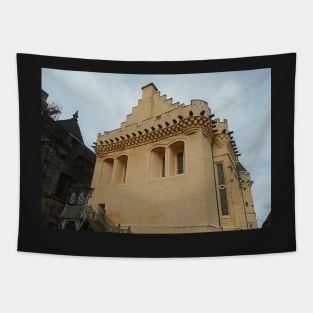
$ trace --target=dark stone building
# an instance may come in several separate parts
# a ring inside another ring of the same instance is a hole
[[[82,204],[86,204],[90,195],[90,188],[94,167],[96,157],[94,153],[85,146],[81,132],[78,123],[78,112],[75,113],[72,118],[65,120],[56,120],[56,118],[61,112],[59,106],[47,103],[48,94],[42,90],[41,97],[41,167],[42,171],[41,182],[41,219],[43,227],[61,228],[61,215],[67,202],[69,189],[75,190]]]

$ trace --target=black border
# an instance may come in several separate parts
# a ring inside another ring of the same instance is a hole
[[[112,61],[46,56],[17,53],[20,125],[20,213],[19,218],[18,251],[71,255],[119,257],[194,257],[239,255],[288,252],[296,250],[295,229],[294,168],[294,105],[296,54],[292,53],[276,55],[214,60],[180,61]],[[46,229],[40,227],[40,124],[41,75],[41,68],[50,68],[68,70],[138,74],[175,74],[232,71],[266,68],[271,68],[271,89],[272,109],[271,114],[272,138],[272,194],[272,228],[243,231],[164,235],[146,235],[59,231]]]

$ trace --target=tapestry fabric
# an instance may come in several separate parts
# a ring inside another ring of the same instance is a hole
[[[20,135],[20,194],[18,251],[83,256],[126,257],[152,257],[156,258],[226,256],[289,252],[296,251],[294,183],[294,106],[296,53],[225,59],[178,61],[117,61],[70,58],[17,53]]]

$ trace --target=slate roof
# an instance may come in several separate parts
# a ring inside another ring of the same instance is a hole
[[[271,227],[271,211],[264,222],[263,221],[262,228],[267,228]]]
[[[70,219],[74,219],[78,220],[82,218],[82,216],[81,215],[84,209],[84,206],[82,205],[66,205],[63,211],[60,216],[61,218]]]
[[[59,120],[56,122],[60,125],[61,125],[77,139],[83,144],[84,144],[83,138],[81,133],[80,128],[78,124],[78,111],[76,111],[76,112],[73,116],[73,118],[65,120]]]
[[[238,162],[236,166],[236,170],[238,171],[242,171],[247,172],[247,171],[242,164],[238,161]]]

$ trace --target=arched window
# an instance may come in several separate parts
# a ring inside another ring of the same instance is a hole
[[[100,186],[103,186],[111,183],[113,170],[113,166],[114,162],[113,158],[108,158],[103,161],[103,164],[101,176]]]
[[[122,184],[126,182],[127,165],[128,157],[125,155],[122,156],[118,157],[116,160],[115,181],[114,179],[114,183],[116,184]]]
[[[169,171],[170,175],[184,174],[185,170],[185,158],[184,147],[184,143],[183,141],[179,141],[174,143],[169,147],[170,152],[169,155],[170,160],[169,161]]]
[[[151,152],[151,160],[150,171],[151,179],[163,177],[165,177],[165,148],[161,147],[160,147],[153,149]]]

